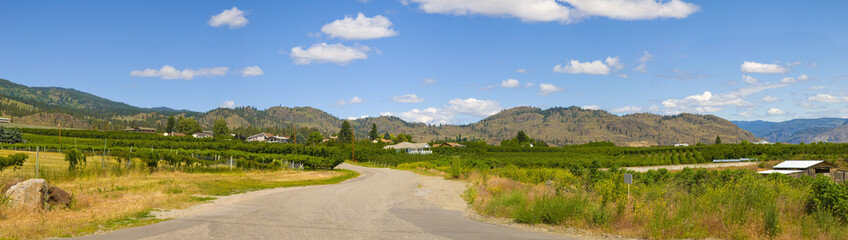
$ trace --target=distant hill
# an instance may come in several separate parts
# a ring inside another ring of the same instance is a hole
[[[544,110],[532,107],[518,107],[505,110],[475,123],[464,125],[429,125],[422,123],[411,123],[393,116],[370,117],[351,121],[357,137],[365,137],[370,130],[372,124],[376,124],[381,135],[387,132],[394,135],[401,133],[412,135],[415,141],[424,141],[462,138],[481,139],[494,144],[514,137],[518,131],[524,131],[534,138],[555,145],[579,144],[595,141],[609,141],[619,145],[636,146],[667,145],[678,143],[713,143],[716,136],[721,136],[724,142],[752,141],[757,139],[754,135],[721,118],[711,115],[682,114],[671,116],[664,116],[644,113],[619,116],[600,110],[591,110],[573,107],[557,107]],[[338,132],[343,120],[319,109],[308,107],[272,107],[261,111],[253,107],[219,108],[203,113],[174,109],[165,107],[143,108],[113,101],[73,89],[50,87],[29,87],[0,79],[0,115],[13,117],[14,123],[48,126],[57,126],[60,121],[63,127],[88,129],[115,130],[138,126],[163,129],[169,116],[195,117],[204,129],[210,129],[216,119],[225,119],[229,127],[241,134],[250,134],[265,131],[287,134],[295,127],[309,131],[319,131],[326,135]]]
[[[749,131],[758,137],[774,142],[798,143],[803,142],[817,142],[821,141],[828,142],[839,142],[841,143],[848,142],[848,126],[846,126],[848,119],[840,118],[820,118],[816,119],[797,119],[781,122],[755,121],[732,121],[741,128]]]

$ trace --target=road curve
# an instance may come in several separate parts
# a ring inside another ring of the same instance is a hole
[[[151,225],[84,237],[79,239],[484,239],[488,240],[503,239],[562,239],[563,237],[533,232],[527,232],[468,219],[459,210],[433,196],[445,192],[439,189],[426,189],[434,181],[446,181],[435,177],[425,177],[406,171],[377,168],[367,168],[345,164],[339,167],[360,172],[362,176],[334,185],[310,186],[269,190],[258,194],[247,194],[237,200],[224,203],[216,203],[209,207],[178,218]],[[462,201],[452,193],[451,202]]]

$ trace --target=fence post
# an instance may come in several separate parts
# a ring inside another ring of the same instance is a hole
[[[36,150],[36,156],[35,173],[35,177],[36,179],[39,178],[39,151],[40,149],[37,145]]]
[[[233,159],[231,155],[230,160],[230,168],[232,171],[233,167]]]

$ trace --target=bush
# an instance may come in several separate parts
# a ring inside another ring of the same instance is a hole
[[[813,208],[808,211],[824,211],[829,212],[836,216],[840,217],[844,222],[848,216],[848,185],[842,185],[832,182],[828,177],[822,176],[818,176],[814,181],[811,189],[812,191],[812,196],[809,200],[809,205]]]
[[[453,156],[451,160],[451,175],[453,178],[457,178],[460,177],[461,171],[460,161],[460,157],[458,156]]]
[[[68,162],[69,164],[69,171],[74,171],[80,163],[85,163],[86,161],[86,156],[80,151],[74,148],[64,151],[65,156],[64,160]]]
[[[21,153],[16,153],[18,154],[14,154],[7,156],[9,157],[0,157],[0,171],[4,170],[4,169],[9,167],[13,167],[13,170],[16,170],[21,167],[25,160],[29,157],[27,154]]]

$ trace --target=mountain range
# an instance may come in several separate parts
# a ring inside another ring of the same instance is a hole
[[[369,117],[350,121],[358,137],[366,137],[372,124],[376,124],[381,135],[385,133],[396,134],[403,133],[412,135],[414,141],[425,141],[463,138],[481,139],[493,144],[514,137],[518,131],[523,131],[534,138],[555,145],[579,144],[596,141],[609,141],[619,145],[636,146],[667,145],[678,143],[712,143],[718,135],[725,142],[755,141],[758,137],[728,121],[713,115],[682,114],[667,116],[643,113],[618,116],[602,110],[585,109],[573,106],[544,109],[532,107],[518,107],[507,109],[474,123],[462,125],[432,125],[408,122],[394,116]],[[308,107],[272,107],[261,111],[253,107],[219,108],[204,113],[165,107],[143,108],[103,98],[73,89],[53,87],[28,87],[0,78],[0,115],[13,118],[13,123],[48,126],[61,125],[66,128],[105,130],[120,130],[126,127],[154,127],[162,130],[169,116],[195,117],[204,129],[210,129],[215,120],[224,119],[230,128],[253,131],[284,131],[293,127],[316,130],[328,135],[338,131],[343,120],[319,109]]]
[[[816,119],[797,119],[780,122],[756,121],[732,121],[741,128],[749,131],[758,137],[774,142],[796,143],[807,142],[805,143],[816,142],[838,142],[843,143],[848,142],[848,119],[842,118],[820,118]]]

